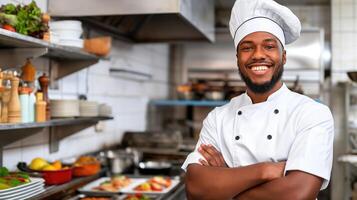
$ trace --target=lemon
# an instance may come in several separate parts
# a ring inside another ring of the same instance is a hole
[[[48,163],[45,159],[37,157],[38,158],[34,158],[31,162],[29,167],[31,168],[29,169],[37,170],[41,170],[44,166],[48,165]]]
[[[45,166],[40,170],[49,171],[53,171],[57,170],[56,167],[55,167],[52,165],[49,164]]]

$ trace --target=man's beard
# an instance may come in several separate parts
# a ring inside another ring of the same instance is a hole
[[[268,81],[262,84],[259,84],[253,83],[251,79],[247,76],[242,73],[239,67],[239,73],[245,83],[250,90],[255,93],[263,94],[271,90],[275,85],[281,78],[283,73],[283,64],[280,64],[278,71],[274,73],[270,81]]]

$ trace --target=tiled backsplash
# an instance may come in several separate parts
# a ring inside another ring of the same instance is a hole
[[[332,18],[331,16],[332,22],[332,70],[333,74],[332,78],[333,82],[343,81],[347,80],[346,71],[357,70],[357,59],[356,55],[357,49],[357,36],[356,38],[357,30],[357,1],[353,0],[332,0],[331,2]]]

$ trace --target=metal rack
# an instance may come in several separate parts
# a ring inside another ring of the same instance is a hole
[[[105,120],[109,120],[114,119],[111,117],[81,117],[77,118],[73,118],[55,119],[44,122],[36,123],[31,123],[9,124],[0,124],[0,167],[2,164],[2,148],[7,145],[14,142],[44,130],[45,128],[49,128],[50,134],[50,152],[55,152],[58,148],[60,140],[68,136],[86,128],[96,124],[100,121]]]
[[[4,66],[11,66],[23,64],[24,60],[30,57],[34,58],[42,56],[46,57],[51,58],[51,67],[53,71],[51,74],[51,79],[54,80],[58,79],[87,67],[96,63],[99,61],[100,57],[83,51],[82,49],[74,47],[70,47],[54,44],[35,38],[17,33],[8,31],[0,28],[0,54],[1,64]]]

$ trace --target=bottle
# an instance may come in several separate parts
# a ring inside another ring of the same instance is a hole
[[[35,107],[36,99],[35,95],[33,91],[31,91],[29,95],[28,107],[29,109],[27,110],[29,110],[28,114],[29,122],[35,122]]]
[[[36,116],[35,118],[36,122],[42,122],[46,121],[46,103],[47,102],[43,101],[43,93],[41,92],[37,92],[36,95],[35,112]]]
[[[24,123],[28,123],[29,121],[29,90],[28,92],[27,88],[22,88],[20,91],[20,96],[19,94],[20,99],[21,115],[21,122]]]

